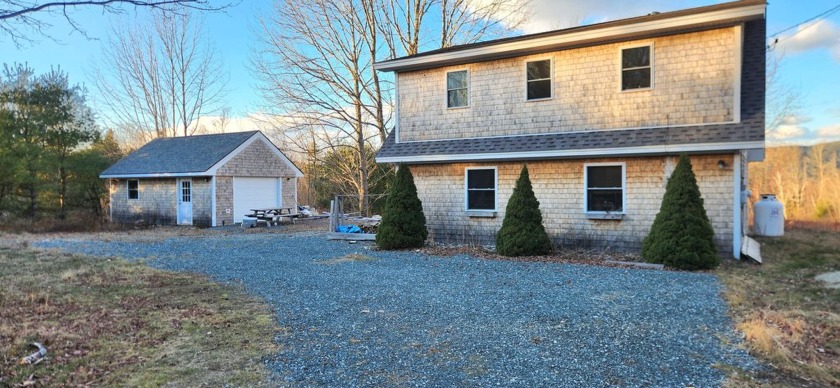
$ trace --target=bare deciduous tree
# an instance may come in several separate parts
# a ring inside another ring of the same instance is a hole
[[[110,119],[115,126],[130,133],[130,137],[144,142],[156,137],[187,136],[193,134],[200,126],[199,120],[202,115],[216,111],[223,97],[226,80],[220,60],[210,45],[204,38],[203,23],[188,13],[169,14],[165,13],[154,16],[154,29],[138,26],[131,30],[115,28],[114,34],[106,47],[101,65],[97,66],[96,84],[103,98],[103,102],[110,110]]]
[[[438,0],[441,14],[440,37],[440,47],[448,47],[458,44],[473,43],[488,36],[494,37],[519,27],[526,21],[528,14],[522,11],[528,9],[528,0],[503,1],[499,0]]]
[[[230,125],[231,119],[231,108],[226,106],[220,109],[218,118],[213,122],[214,130],[218,133],[225,133],[228,125]]]
[[[387,57],[393,58],[404,55],[416,55],[424,44],[431,49],[448,47],[459,44],[473,43],[486,38],[496,38],[509,33],[523,24],[529,18],[526,11],[531,0],[402,0],[371,0],[377,12],[377,22],[389,51]],[[435,24],[440,38],[433,39],[434,30],[430,28],[430,24]],[[428,19],[434,11],[441,15],[439,19],[432,21]],[[438,45],[432,44],[437,39]]]
[[[803,197],[807,182],[806,171],[802,163],[803,155],[803,147],[795,146],[788,146],[784,147],[767,147],[766,152],[766,157],[764,162],[750,166],[750,183],[755,194],[769,192],[775,194],[778,199],[785,207],[785,217],[789,219],[794,214],[798,213],[803,204]]]
[[[57,16],[63,19],[76,31],[86,35],[85,29],[73,18],[73,12],[80,8],[100,7],[104,12],[116,14],[123,13],[127,7],[143,8],[173,13],[183,12],[189,10],[212,11],[220,11],[237,4],[232,2],[215,4],[208,0],[94,0],[60,1],[8,0],[0,1],[0,32],[8,37],[18,46],[25,42],[30,42],[34,40],[28,35],[33,32],[39,36],[48,36],[45,31],[52,26],[44,17]]]
[[[834,189],[840,185],[840,169],[837,164],[840,151],[840,143],[818,143],[809,147],[795,145],[771,147],[767,147],[765,162],[750,164],[750,186],[755,198],[761,193],[774,193],[785,206],[785,219],[792,220],[840,221],[840,191]]]
[[[344,159],[343,166],[333,166],[337,186],[353,189],[363,202],[370,188],[369,179],[378,167],[372,161],[373,150],[384,142],[389,129],[392,109],[393,75],[379,75],[372,64],[378,59],[418,53],[422,47],[435,48],[434,21],[429,19],[435,9],[451,18],[441,29],[449,42],[474,41],[502,26],[499,17],[505,3],[500,0],[469,0],[452,2],[439,0],[317,0],[302,3],[291,0],[277,0],[273,17],[262,21],[260,50],[256,54],[253,66],[263,82],[262,87],[267,109],[284,118],[285,142],[299,153],[326,163],[327,159],[321,153],[332,155],[331,163]],[[346,148],[353,149],[353,160],[347,160]],[[368,209],[365,203],[359,203],[360,210]]]
[[[784,122],[786,118],[795,116],[799,110],[799,103],[801,99],[801,95],[798,90],[783,83],[781,79],[781,71],[783,62],[783,58],[777,57],[775,53],[771,52],[767,54],[766,99],[766,110],[767,114],[765,127],[768,136],[772,136]]]
[[[284,0],[276,2],[273,17],[262,21],[262,50],[254,62],[258,75],[263,81],[263,93],[267,101],[278,102],[273,108],[277,114],[289,116],[287,132],[313,131],[326,131],[335,147],[351,147],[354,151],[356,169],[347,175],[352,180],[361,202],[368,193],[368,161],[365,156],[371,136],[377,136],[370,124],[371,117],[367,114],[372,102],[365,99],[365,90],[372,90],[370,78],[372,63],[364,36],[366,32],[364,10],[353,0],[316,0],[302,3],[292,0]]]

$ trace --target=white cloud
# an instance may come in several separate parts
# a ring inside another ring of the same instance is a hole
[[[829,50],[835,60],[840,61],[840,28],[830,20],[822,19],[813,24],[807,24],[799,27],[796,31],[780,37],[775,49],[782,55],[793,55],[813,50],[818,50],[825,49]]]
[[[817,132],[817,135],[822,138],[836,138],[840,137],[840,124],[836,124],[820,128]]]
[[[767,134],[768,140],[779,142],[786,142],[798,140],[808,135],[810,131],[806,128],[799,125],[782,124],[773,131]]]
[[[791,115],[793,116],[788,116],[784,117],[781,121],[781,125],[796,126],[810,122],[812,119],[811,117],[807,116]]]
[[[671,0],[652,0],[642,1],[612,0],[583,1],[578,0],[533,0],[529,3],[532,18],[520,28],[526,33],[533,33],[619,19],[646,15],[652,12],[665,12],[685,8],[685,4],[680,4]],[[706,5],[723,2],[723,1],[708,0],[695,5]]]
[[[779,126],[771,131],[767,132],[767,140],[776,143],[791,143],[806,140],[805,137],[811,137],[811,130],[803,125],[813,120],[811,117],[803,115],[790,115],[782,118]]]
[[[199,125],[199,133],[222,133],[241,132],[259,130],[267,132],[273,129],[282,128],[289,124],[282,117],[271,116],[261,113],[253,113],[246,116],[232,116],[227,118],[223,129],[221,126],[221,117],[217,115],[202,116],[190,124],[191,127]]]

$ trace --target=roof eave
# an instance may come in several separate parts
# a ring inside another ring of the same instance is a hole
[[[425,164],[463,162],[543,160],[552,159],[570,159],[590,157],[608,157],[670,155],[682,153],[711,153],[755,149],[764,149],[764,141],[751,141],[749,142],[729,142],[715,143],[642,146],[617,148],[607,148],[572,150],[562,150],[486,153],[427,155],[376,157],[376,163],[410,163]]]
[[[719,27],[723,25],[732,24],[764,17],[766,10],[766,3],[747,2],[743,5],[736,7],[648,20],[627,24],[612,25],[563,33],[543,35],[533,37],[477,46],[465,45],[464,49],[457,49],[426,55],[420,55],[378,62],[374,66],[378,71],[392,71],[397,72],[423,69],[451,65],[491,60],[568,48],[602,44],[625,38],[638,38],[661,35],[665,33],[686,31],[694,29]]]
[[[98,178],[105,179],[116,179],[139,178],[168,178],[191,177],[199,177],[204,176],[209,177],[213,175],[205,171],[199,172],[178,172],[156,173],[136,173],[114,174],[100,174]]]

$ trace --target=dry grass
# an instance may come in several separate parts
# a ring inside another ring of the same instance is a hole
[[[160,226],[136,227],[129,225],[106,225],[106,228],[86,232],[82,230],[65,230],[61,228],[31,232],[25,227],[16,227],[11,224],[0,224],[0,247],[7,245],[9,241],[26,242],[40,241],[48,238],[82,240],[140,242],[156,242],[175,237],[221,236],[229,235],[252,234],[288,234],[325,233],[329,228],[329,219],[300,219],[295,224],[285,223],[280,226],[267,227],[263,226],[253,228],[236,226],[228,226],[216,228],[203,228],[188,226]]]
[[[0,245],[0,358],[0,386],[13,386],[30,381],[46,386],[199,386],[210,385],[254,386],[267,384],[269,375],[261,359],[278,351],[273,340],[279,329],[270,310],[266,305],[236,289],[219,285],[199,276],[155,270],[141,264],[27,249],[25,242],[7,241]],[[33,341],[42,342],[48,349],[47,360],[37,365],[18,365],[20,358],[33,352],[29,345]]]
[[[760,239],[764,264],[728,263],[716,271],[726,287],[725,295],[738,328],[743,333],[752,352],[776,368],[774,373],[756,378],[741,377],[735,384],[782,386],[840,386],[840,290],[827,288],[813,277],[822,273],[840,270],[840,236],[834,232],[794,230],[779,239],[766,238]]]
[[[110,225],[106,223],[104,218],[96,216],[89,212],[83,211],[71,212],[62,221],[55,216],[48,214],[44,214],[35,219],[24,217],[6,217],[0,218],[0,231],[4,232],[13,233],[27,232],[30,233],[54,233],[59,232],[63,233],[92,232],[111,230],[121,230],[126,228],[125,226],[115,225]]]

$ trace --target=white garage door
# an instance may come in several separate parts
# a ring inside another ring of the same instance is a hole
[[[233,177],[233,183],[234,223],[241,223],[246,213],[251,213],[251,209],[280,207],[281,203],[281,183],[280,179],[271,178]]]

